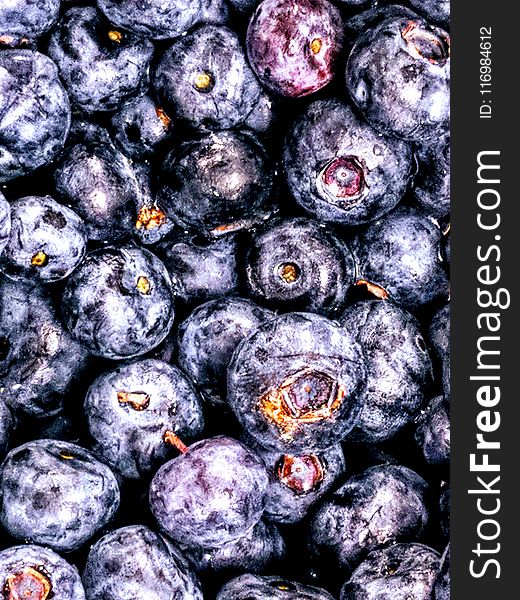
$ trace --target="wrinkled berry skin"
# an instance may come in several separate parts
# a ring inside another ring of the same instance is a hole
[[[358,258],[359,282],[367,281],[383,288],[385,296],[408,310],[414,311],[422,306],[448,297],[448,282],[440,254],[441,242],[441,233],[438,225],[420,211],[405,207],[398,207],[385,217],[369,225],[358,237],[355,252]]]
[[[442,556],[438,573],[434,585],[433,600],[450,600],[450,545],[448,544]]]
[[[415,178],[413,192],[416,199],[426,213],[437,219],[442,219],[448,215],[450,211],[450,136],[446,135],[429,144],[419,146],[415,154],[418,162],[419,171]]]
[[[303,453],[324,450],[338,443],[348,434],[354,425],[364,397],[366,376],[362,349],[345,329],[323,317],[309,313],[288,313],[266,322],[240,344],[233,355],[228,372],[228,402],[244,429],[263,447],[287,453]]]
[[[240,442],[224,436],[219,436],[201,441],[191,446],[186,454],[172,460],[161,467],[153,478],[150,487],[150,508],[160,527],[169,537],[187,547],[200,547],[217,548],[238,540],[252,529],[262,516],[268,480],[264,465],[255,454]]]
[[[145,598],[149,600],[164,600],[171,597],[180,600],[203,600],[199,582],[181,553],[159,535],[142,525],[135,525],[113,530],[93,545],[88,556],[83,577],[88,600],[126,600],[130,598]]]
[[[333,600],[333,597],[326,591],[320,588],[304,585],[300,583],[284,579],[280,577],[266,576],[259,576],[247,573],[239,576],[233,579],[223,586],[217,595],[215,600]]]
[[[74,337],[95,355],[111,359],[131,358],[148,352],[164,340],[171,328],[174,316],[174,302],[171,280],[162,262],[153,254],[147,250],[129,246],[103,248],[89,253],[82,264],[68,280],[62,296],[62,314],[67,327]]]
[[[11,214],[10,205],[1,192],[0,193],[0,257],[2,253],[9,240],[10,233],[11,227]]]
[[[61,411],[64,399],[70,392],[72,386],[87,364],[87,352],[67,331],[58,317],[49,297],[44,290],[19,282],[14,282],[4,278],[0,282],[0,388],[3,388],[2,398],[15,412],[25,413],[34,417],[49,416]]]
[[[69,98],[58,77],[58,69],[51,59],[33,50],[1,50],[0,58],[0,184],[28,173],[41,166],[49,164],[63,147],[70,125],[70,109]]]
[[[156,359],[145,359],[122,365],[99,376],[89,388],[85,402],[85,412],[90,432],[95,442],[96,454],[113,469],[125,477],[137,479],[166,461],[170,447],[164,440],[165,432],[173,432],[186,442],[200,434],[204,425],[201,403],[191,383],[178,368]]]
[[[57,20],[60,7],[60,0],[9,0],[0,4],[0,35],[14,38],[13,44],[23,39],[32,42],[49,30]]]
[[[407,600],[411,598],[418,600],[431,600],[433,585],[439,565],[439,556],[436,551],[422,544],[398,544],[370,553],[367,558],[355,571],[350,579],[342,589],[340,600]]]
[[[71,7],[63,16],[58,26],[51,36],[48,47],[48,54],[57,64],[61,78],[73,102],[85,112],[110,111],[119,107],[124,100],[142,92],[148,83],[148,69],[154,48],[150,41],[125,32],[114,31],[110,24],[102,19],[100,13],[94,7]],[[119,41],[111,40],[115,33]]]
[[[343,46],[343,25],[340,11],[327,0],[265,0],[259,4],[250,21],[248,28],[246,45],[249,61],[263,85],[276,94],[294,98],[309,95],[321,89],[331,81],[335,73],[336,64]]]
[[[162,166],[161,187],[158,201],[166,206],[174,221],[180,226],[210,237],[215,237],[249,227],[267,218],[269,211],[268,203],[273,184],[272,171],[265,150],[254,138],[244,133],[226,131],[208,134],[199,139],[184,143],[167,155]]]
[[[9,409],[2,398],[0,396],[0,458],[2,458],[5,451],[6,451],[8,444],[11,430],[14,426],[14,422],[11,413]]]
[[[227,19],[227,8],[223,0],[178,0],[166,3],[162,0],[150,0],[146,3],[136,0],[97,0],[98,7],[105,14],[109,21],[122,28],[150,39],[164,39],[177,37],[200,21],[215,23],[224,23]]]
[[[0,552],[0,590],[4,590],[9,577],[25,574],[29,575],[25,580],[25,586],[16,583],[8,592],[31,589],[37,593],[43,587],[37,583],[31,586],[31,581],[38,582],[38,573],[43,581],[43,586],[50,584],[52,597],[61,600],[85,600],[85,591],[80,576],[76,567],[71,565],[51,549],[31,544],[14,546]],[[31,594],[28,598],[37,600],[45,596]],[[8,598],[23,598],[22,594],[15,596],[4,596]]]
[[[410,5],[419,13],[425,16],[426,18],[443,25],[449,25],[450,19],[450,8],[451,4],[449,0],[409,0]]]
[[[225,393],[227,369],[233,353],[240,341],[253,332],[260,324],[274,316],[272,312],[258,306],[249,300],[238,298],[223,298],[205,303],[195,309],[179,327],[178,334],[178,361],[180,366],[203,393],[204,397],[217,403],[222,403]]]
[[[342,225],[353,226],[373,221],[393,209],[404,194],[411,179],[412,167],[412,150],[408,142],[382,136],[358,118],[348,106],[334,99],[313,102],[304,114],[294,124],[287,137],[284,148],[284,164],[287,182],[294,198],[306,211],[320,221]]]
[[[171,137],[173,128],[171,120],[161,107],[148,94],[127,100],[113,116],[111,120],[112,129],[117,143],[125,155],[136,160],[151,159],[156,149]]]
[[[417,320],[410,314],[388,301],[368,300],[353,304],[340,316],[339,321],[355,338],[364,350],[367,370],[367,390],[365,400],[352,435],[356,439],[368,444],[376,444],[391,438],[406,425],[412,422],[426,402],[427,394],[433,383],[432,364]]]
[[[440,465],[445,466],[449,465],[450,457],[450,422],[449,407],[448,403],[442,395],[432,400],[419,420],[415,434],[415,439],[424,456],[425,460],[431,465]]]
[[[201,239],[194,235],[176,237],[161,244],[158,251],[171,277],[175,292],[175,297],[181,300],[186,304],[200,303],[212,299],[234,295],[238,295],[239,283],[238,258],[239,244],[236,235],[228,235],[210,242]]]
[[[427,485],[425,481],[413,471],[405,467],[396,465],[381,465],[367,469],[362,473],[353,477],[327,498],[311,520],[309,534],[311,552],[330,566],[329,560],[347,571],[351,571],[371,551],[392,542],[418,539],[425,529],[428,519],[428,512],[425,500]]]
[[[421,141],[434,138],[448,129],[449,120],[450,52],[450,41],[447,33],[421,19],[401,18],[397,17],[388,19],[362,34],[354,45],[348,60],[346,70],[347,88],[352,100],[370,124],[382,133],[411,141]]]
[[[248,65],[238,37],[228,28],[209,25],[201,25],[184,36],[174,40],[172,44],[163,54],[157,67],[153,81],[158,98],[169,114],[199,130],[219,130],[243,127],[263,132],[269,128],[273,117],[271,103]]]
[[[115,477],[109,468],[94,458],[90,452],[74,444],[60,441],[39,439],[9,451],[0,471],[0,522],[9,534],[18,539],[48,546],[54,550],[67,552],[78,549],[111,520],[119,506],[119,489]]]
[[[334,233],[315,221],[304,218],[293,218],[269,225],[255,234],[247,254],[246,275],[247,291],[256,301],[273,309],[312,312],[332,317],[345,304],[349,290],[356,278],[356,268],[354,258],[348,246],[337,237]]]
[[[205,574],[226,574],[240,572],[256,573],[260,574],[275,569],[284,557],[286,550],[285,542],[281,534],[275,525],[260,520],[251,531],[237,541],[227,544],[220,548],[210,549],[192,549],[187,551],[186,555],[193,565],[198,573]]]
[[[41,283],[48,283],[66,278],[81,262],[86,252],[87,236],[84,222],[74,211],[59,204],[49,196],[44,197],[30,196],[11,202],[11,232],[8,244],[0,258],[0,269],[9,277],[15,279],[21,278]]]
[[[428,339],[434,359],[436,362],[436,366],[442,386],[443,394],[449,398],[451,390],[450,383],[450,308],[449,303],[439,309],[434,315],[428,329]]]
[[[263,449],[259,445],[255,444],[251,446],[259,455],[265,463],[269,477],[269,483],[265,511],[265,518],[270,521],[283,524],[297,523],[303,520],[320,499],[332,488],[345,473],[346,468],[345,461],[341,445],[336,445],[316,454],[298,455],[288,455]]]

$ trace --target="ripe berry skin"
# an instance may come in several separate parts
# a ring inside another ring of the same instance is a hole
[[[0,257],[2,253],[9,240],[10,231],[11,227],[11,214],[10,205],[1,192],[0,193]]]
[[[239,576],[233,579],[223,586],[217,595],[215,600],[333,600],[333,598],[326,590],[319,588],[305,585],[279,577],[269,576],[258,576],[248,573]]]

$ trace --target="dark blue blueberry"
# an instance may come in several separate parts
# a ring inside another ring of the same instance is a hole
[[[162,144],[172,136],[173,126],[171,119],[161,107],[149,95],[145,95],[128,99],[112,117],[111,122],[116,141],[126,156],[137,160],[150,159],[159,145]]]
[[[71,7],[65,13],[51,36],[48,47],[49,56],[56,62],[63,82],[73,102],[83,110],[89,113],[97,111],[109,111],[117,109],[123,101],[145,90],[148,80],[148,71],[154,48],[150,41],[113,28],[94,7]]]
[[[260,521],[251,531],[237,541],[227,544],[220,548],[210,549],[192,549],[187,551],[187,556],[198,572],[205,575],[209,574],[222,573],[226,574],[236,572],[261,573],[274,570],[276,566],[281,567],[280,561],[284,558],[286,551],[285,541],[277,527],[273,524]]]
[[[100,539],[90,550],[83,575],[83,580],[88,600],[127,600],[137,598],[149,600],[203,600],[199,582],[180,552],[159,535],[142,525],[135,525],[114,530]]]
[[[9,534],[18,539],[48,546],[53,549],[66,552],[78,549],[111,520],[119,506],[119,488],[115,477],[108,467],[96,460],[91,453],[77,445],[60,441],[40,439],[25,444],[10,451],[2,465],[0,473],[0,522]]]
[[[224,0],[178,0],[167,2],[160,0],[148,0],[145,4],[140,0],[97,0],[98,7],[112,23],[122,28],[139,34],[152,39],[164,39],[178,37],[199,22],[215,23],[220,24],[225,23],[227,19],[227,7]]]
[[[177,367],[155,359],[145,359],[119,366],[99,376],[91,385],[86,395],[85,412],[88,426],[95,443],[94,447],[97,455],[117,472],[127,478],[140,478],[166,461],[169,456],[168,434],[174,433],[184,440],[190,440],[199,435],[203,428],[204,422],[200,400],[191,383]]]
[[[41,166],[49,164],[63,147],[70,126],[70,108],[68,96],[59,79],[57,66],[46,56],[31,50],[1,50],[0,58],[0,182],[4,182],[28,173]]]
[[[0,281],[0,384],[2,398],[16,412],[20,412],[39,417],[53,415],[62,409],[64,398],[70,391],[73,384],[86,365],[87,353],[64,328],[46,292],[21,282],[15,282],[4,279]]]
[[[196,308],[178,328],[178,360],[180,365],[202,392],[205,398],[216,403],[222,403],[225,398],[227,369],[233,353],[240,341],[246,337],[263,322],[275,315],[270,311],[259,307],[249,300],[238,298],[224,298],[208,302]]]
[[[367,374],[367,390],[364,403],[352,434],[354,438],[370,444],[378,443],[392,437],[406,425],[412,422],[424,405],[433,382],[432,364],[417,320],[410,314],[387,301],[375,300],[354,303],[340,316],[339,321],[361,345],[365,354]]]
[[[438,373],[438,378],[441,382],[443,394],[448,398],[450,397],[450,358],[451,354],[450,349],[450,304],[448,303],[442,307],[434,314],[428,330],[428,339],[435,362],[436,369]]]
[[[336,314],[345,304],[349,290],[356,280],[356,267],[353,255],[347,245],[332,232],[315,221],[304,218],[293,218],[269,225],[255,234],[247,255],[246,273],[248,293],[257,301],[274,309],[313,312],[330,316]]]
[[[1,459],[7,448],[12,428],[14,428],[14,421],[11,412],[3,400],[2,396],[0,396],[0,457]],[[3,343],[1,338],[0,341],[0,360],[3,350]]]
[[[310,546],[312,553],[331,566],[329,561],[350,572],[368,553],[389,543],[398,541],[417,540],[423,533],[428,521],[428,511],[425,498],[427,490],[427,483],[413,471],[405,467],[396,465],[383,465],[370,468],[360,474],[353,477],[327,498],[311,520],[309,532]]]
[[[262,462],[254,453],[241,443],[228,437],[220,436],[204,440],[193,445],[185,453],[162,466],[153,478],[150,488],[150,508],[161,529],[175,541],[185,546],[210,548],[221,547],[238,540],[249,532],[259,521],[263,512],[268,481],[267,474]]]
[[[0,255],[1,255],[9,240],[10,231],[11,227],[11,214],[10,205],[0,191]]]
[[[174,300],[171,280],[162,262],[148,250],[130,246],[104,248],[88,253],[82,264],[68,280],[62,296],[62,312],[67,327],[74,337],[94,354],[105,358],[118,359],[135,357],[150,351],[165,339],[171,328],[174,316]]]
[[[364,284],[379,297],[390,299],[409,310],[416,310],[422,306],[448,297],[448,282],[441,258],[441,233],[437,224],[420,211],[405,207],[398,207],[384,218],[377,220],[358,235],[356,251],[359,264],[359,274],[358,285]]]
[[[247,228],[267,218],[272,210],[269,204],[273,183],[273,173],[264,148],[249,134],[224,131],[205,135],[199,139],[183,143],[168,154],[162,166],[161,189],[158,199],[159,204],[164,204],[178,225],[211,237],[217,236]]]
[[[410,5],[419,13],[423,15],[424,17],[444,26],[449,26],[450,22],[450,7],[451,5],[450,0],[409,0]]]
[[[136,209],[146,196],[143,192],[143,183],[136,168],[113,144],[106,130],[84,122],[75,124],[78,130],[74,132],[73,140],[54,174],[56,189],[61,200],[82,217],[86,224],[89,239],[100,241],[119,241],[130,236],[136,224]]]
[[[390,4],[382,3],[378,0],[353,0],[353,3],[364,4],[367,6],[360,6],[361,10],[349,18],[345,23],[346,35],[355,41],[358,36],[368,30],[373,28],[388,19],[397,17],[413,19],[418,18],[417,13],[407,6],[399,4]],[[342,2],[349,2],[349,0],[339,0]]]
[[[0,35],[2,39],[1,43],[13,45],[20,42],[33,42],[52,27],[58,18],[61,0],[8,0],[0,4]]]
[[[451,247],[450,240],[450,229],[448,229],[448,231],[444,234],[442,251],[444,262],[448,269],[450,268],[450,245]]]
[[[450,486],[447,486],[442,490],[439,501],[440,519],[440,531],[442,535],[443,539],[448,540],[450,536],[450,514],[451,494],[451,490]]]
[[[372,551],[367,558],[355,571],[350,579],[344,586],[339,600],[408,600],[412,598],[416,600],[431,600],[434,582],[439,566],[439,554],[430,547],[420,544],[397,544],[381,550]]]
[[[294,125],[285,142],[284,159],[286,176],[291,192],[298,203],[309,213],[319,220],[344,225],[356,225],[372,221],[393,209],[405,193],[412,175],[412,150],[409,144],[401,140],[383,137],[356,116],[348,106],[336,100],[323,100],[311,104],[305,113]]]
[[[263,449],[257,444],[251,445],[265,463],[269,477],[269,483],[265,511],[265,518],[270,521],[283,524],[296,523],[303,520],[320,499],[332,488],[345,473],[345,460],[341,446],[338,444],[318,453],[292,455]]]
[[[414,181],[413,194],[426,213],[437,219],[441,219],[447,216],[450,210],[450,138],[449,133],[428,144],[419,146],[416,152],[419,170]]]
[[[85,223],[74,211],[59,204],[50,197],[30,196],[11,202],[11,232],[8,244],[0,258],[0,269],[8,276],[14,279],[20,278],[42,283],[47,283],[67,278],[81,262],[86,252],[87,237]]]
[[[237,35],[229,29],[212,25],[202,25],[184,36],[176,39],[161,57],[153,81],[159,100],[169,113],[197,129],[208,130],[216,130],[244,127],[263,132],[270,126],[273,117],[271,103],[248,65]]]
[[[8,548],[0,553],[0,589],[4,593],[3,597],[9,600],[25,599],[32,600],[46,600],[53,597],[57,600],[85,600],[85,592],[77,568],[68,563],[56,553],[48,548],[40,546],[27,544]]]
[[[238,255],[239,245],[237,237],[233,235],[229,235],[211,242],[207,242],[199,237],[191,235],[181,235],[159,245],[158,251],[172,279],[176,298],[180,299],[187,304],[203,302],[212,299],[238,294],[239,283],[238,262]]]
[[[450,600],[450,583],[451,579],[450,574],[450,545],[448,544],[441,558],[440,567],[434,585],[433,592],[433,600]]]
[[[433,399],[419,419],[415,435],[415,439],[427,462],[432,465],[441,465],[445,466],[449,465],[450,457],[450,418],[448,402],[442,395]]]
[[[446,32],[429,24],[421,18],[393,17],[364,32],[355,43],[348,60],[346,70],[347,88],[353,101],[371,125],[384,134],[388,134],[408,140],[422,142],[426,139],[432,139],[447,130],[449,123],[450,59],[450,39]]]
[[[343,22],[339,11],[329,0],[262,0],[251,18],[247,33],[247,52],[250,63],[263,85],[275,93],[287,97],[299,97],[311,94],[325,87],[334,77],[338,59],[343,47]]]
[[[234,354],[228,370],[228,402],[242,426],[261,446],[288,454],[314,452],[324,450],[340,442],[354,426],[364,398],[366,373],[362,349],[348,331],[324,317],[309,313],[288,313],[267,321],[240,343]]]
[[[330,594],[323,589],[288,580],[281,577],[252,575],[248,573],[237,577],[233,579],[223,586],[217,595],[215,600],[334,600]]]

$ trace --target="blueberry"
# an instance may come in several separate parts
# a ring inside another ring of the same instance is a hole
[[[233,579],[223,586],[217,595],[215,600],[333,600],[333,598],[328,592],[323,589],[288,580],[282,577],[253,575],[248,573],[237,577]]]
[[[442,535],[443,539],[448,540],[450,535],[450,513],[451,495],[451,491],[450,486],[447,486],[442,490],[439,501],[440,519],[440,531]]]
[[[263,449],[256,444],[252,446],[265,463],[269,477],[269,483],[265,511],[265,518],[273,522],[285,524],[296,523],[302,521],[316,504],[338,481],[345,473],[345,460],[341,446],[338,444],[318,453],[292,455]]]
[[[219,132],[205,135],[199,139],[183,143],[167,155],[162,167],[162,188],[159,194],[159,202],[166,206],[178,225],[208,236],[217,236],[249,227],[267,218],[271,210],[269,203],[273,182],[273,174],[265,150],[251,135],[237,132]]]
[[[182,34],[200,21],[215,23],[224,23],[227,18],[227,8],[224,0],[178,0],[166,3],[162,0],[149,0],[145,5],[139,0],[97,0],[98,6],[112,23],[122,28],[139,34],[151,39],[161,39],[174,38]]]
[[[228,3],[234,7],[239,13],[249,13],[253,11],[253,10],[259,2],[259,0],[228,0]]]
[[[266,322],[240,344],[233,355],[228,372],[228,401],[243,428],[263,447],[291,454],[296,453],[318,452],[338,443],[350,432],[359,413],[365,392],[365,366],[361,348],[348,331],[326,318],[309,313],[287,313]]]
[[[448,303],[439,309],[434,315],[431,321],[428,331],[428,340],[432,351],[432,355],[436,361],[435,365],[442,385],[442,390],[445,396],[449,398],[450,394],[450,304]]]
[[[10,234],[11,226],[11,214],[10,205],[5,198],[0,191],[0,256],[8,243]]]
[[[74,444],[58,441],[41,439],[29,442],[8,452],[0,472],[0,522],[9,534],[16,538],[48,546],[54,550],[69,551],[78,549],[111,520],[119,507],[119,491],[116,479],[108,467],[96,460],[90,452]]]
[[[156,359],[145,359],[122,365],[99,376],[89,388],[85,402],[85,413],[90,432],[95,441],[96,454],[122,476],[130,478],[138,478],[156,468],[168,458],[167,434],[173,433],[188,441],[201,433],[204,423],[200,401],[191,383],[178,368]]]
[[[246,535],[259,521],[263,512],[268,481],[264,466],[254,453],[238,441],[223,436],[219,436],[201,441],[191,446],[186,453],[162,466],[153,478],[150,488],[150,507],[162,530],[175,541],[189,547],[221,547]]]
[[[86,131],[77,134],[54,173],[55,186],[61,200],[68,205],[85,220],[89,239],[99,241],[120,241],[129,237],[136,223],[136,208],[141,200],[140,181],[135,167],[112,143],[106,130],[84,123],[77,126],[84,126]]]
[[[21,278],[43,283],[57,281],[68,277],[81,262],[86,252],[87,236],[84,222],[75,212],[59,204],[49,196],[45,197],[30,196],[11,202],[11,232],[8,244],[0,258],[0,268],[5,274],[14,279]]]
[[[367,558],[356,570],[342,589],[340,600],[381,600],[385,599],[402,600],[431,600],[434,580],[439,566],[439,556],[436,551],[422,544],[397,544],[384,549],[372,552]]]
[[[406,425],[412,422],[426,402],[426,396],[433,383],[432,364],[417,320],[410,314],[387,301],[369,300],[353,304],[339,317],[339,322],[347,329],[363,348],[366,357],[367,379],[367,390],[364,403],[352,434],[354,438],[370,444],[378,443],[392,437]]]
[[[4,598],[11,600],[26,598],[30,600],[45,600],[49,598],[55,598],[61,600],[85,600],[85,592],[77,568],[70,564],[49,548],[35,545],[22,545],[9,548],[0,552],[0,588],[4,593]]]
[[[143,92],[148,82],[148,71],[154,48],[150,41],[113,28],[94,7],[72,7],[67,10],[51,36],[48,47],[49,56],[57,63],[60,76],[73,102],[83,110],[89,113],[97,111],[109,111],[117,109],[125,99]]]
[[[0,283],[0,379],[1,397],[15,411],[39,417],[51,415],[61,411],[65,397],[69,394],[73,385],[86,366],[87,353],[64,328],[56,313],[50,298],[45,291],[20,282],[14,282],[4,279]]]
[[[239,243],[236,235],[228,235],[222,238],[209,242],[195,235],[182,235],[160,244],[158,251],[164,262],[172,279],[176,297],[187,304],[204,302],[208,300],[237,294],[239,285],[238,260]]]
[[[284,558],[286,551],[286,545],[283,537],[275,525],[261,521],[251,531],[237,541],[227,544],[220,548],[210,549],[196,548],[187,551],[187,557],[194,565],[197,571],[205,575],[237,572],[262,573],[273,569]]]
[[[2,458],[5,451],[6,451],[11,433],[11,429],[15,428],[14,427],[14,423],[11,412],[5,403],[2,397],[0,395],[0,458]],[[0,339],[0,353],[2,350],[2,343]]]
[[[63,147],[70,125],[70,108],[68,96],[59,80],[57,67],[47,56],[31,50],[1,50],[0,56],[0,183],[4,182],[28,173],[41,166],[49,164]]]
[[[449,25],[450,19],[450,8],[451,4],[449,0],[409,0],[409,2],[414,9],[419,13],[425,16],[425,18],[429,19],[444,26]]]
[[[113,359],[131,358],[148,352],[165,339],[173,323],[174,313],[172,283],[164,265],[156,256],[147,250],[129,246],[103,248],[89,253],[81,265],[68,280],[62,296],[62,312],[67,327],[74,337],[95,355]]]
[[[433,600],[450,600],[450,545],[448,544],[441,558],[440,567],[434,584],[433,593]]]
[[[111,122],[115,140],[125,155],[136,160],[151,159],[158,148],[171,138],[173,130],[172,120],[160,106],[148,94],[128,99],[112,117]]]
[[[244,127],[263,132],[270,126],[273,117],[271,103],[268,96],[262,89],[248,65],[237,35],[229,29],[212,25],[201,25],[184,36],[176,39],[162,56],[157,67],[153,81],[159,100],[172,115],[197,129],[208,130],[216,130]]]
[[[418,161],[419,171],[415,178],[413,192],[416,199],[425,211],[434,218],[441,219],[447,216],[450,210],[450,135],[445,135],[431,143],[419,146],[416,152],[416,157]]]
[[[419,420],[415,434],[415,439],[427,462],[432,465],[441,465],[445,466],[449,465],[450,457],[450,420],[448,403],[442,395],[432,400],[424,413]]]
[[[275,309],[308,311],[330,316],[336,314],[346,301],[348,293],[356,278],[356,268],[354,258],[349,248],[332,232],[315,221],[304,218],[293,218],[272,224],[255,234],[247,255],[246,273],[248,293],[260,303]]]
[[[451,248],[450,239],[450,229],[448,229],[448,231],[444,234],[442,252],[444,261],[447,268],[449,271],[450,265],[450,246]]]
[[[14,45],[21,42],[33,42],[51,28],[57,20],[60,7],[60,0],[9,0],[0,5],[0,33],[3,39],[0,43]]]
[[[199,582],[180,552],[158,535],[143,525],[135,525],[113,530],[94,544],[90,550],[83,575],[83,580],[88,600],[127,600],[131,598],[145,598],[149,600],[165,600],[174,598],[178,600],[203,600]]]
[[[178,328],[178,356],[179,364],[203,393],[205,398],[217,403],[222,403],[225,393],[227,369],[233,353],[240,341],[246,337],[263,322],[274,316],[270,311],[259,307],[249,300],[238,298],[224,298],[207,302],[196,308]]]
[[[346,225],[356,225],[375,220],[395,207],[405,192],[410,181],[412,172],[412,153],[410,145],[404,141],[381,136],[356,116],[348,106],[335,99],[315,101],[296,122],[287,136],[284,151],[284,162],[287,181],[294,198],[306,211],[321,221]]]
[[[333,563],[348,571],[354,568],[370,551],[396,541],[416,540],[423,534],[429,517],[425,499],[427,488],[426,482],[412,470],[398,465],[380,465],[368,469],[362,473],[354,476],[327,498],[312,518],[309,529],[310,546],[312,553],[324,561],[332,560]]]
[[[450,39],[447,33],[419,18],[395,17],[386,20],[361,35],[351,51],[346,68],[347,87],[352,100],[372,126],[381,132],[412,141],[422,141],[432,139],[447,130],[449,122],[450,50]]]
[[[331,81],[335,73],[337,61],[343,47],[343,25],[340,11],[328,0],[263,0],[256,9],[249,23],[247,34],[247,50],[249,61],[263,85],[275,93],[287,97],[299,97],[311,94],[321,89]]]
[[[369,291],[374,290],[376,296],[390,299],[401,305],[406,309],[414,311],[424,305],[447,298],[448,282],[440,255],[441,243],[441,233],[437,224],[420,211],[405,207],[398,207],[384,218],[377,220],[360,233],[357,239],[357,255],[359,263],[359,274],[358,285],[367,284]]]

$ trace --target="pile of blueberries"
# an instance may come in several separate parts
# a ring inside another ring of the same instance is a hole
[[[9,0],[0,2],[0,594],[1,600],[447,600],[449,596],[450,414],[449,283],[449,85],[449,0],[223,0]]]

